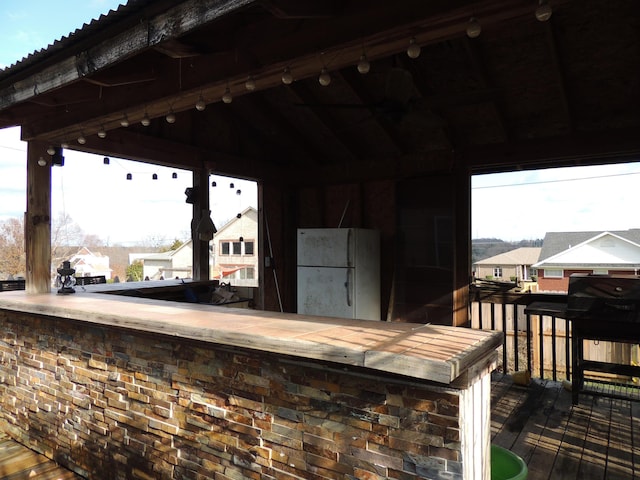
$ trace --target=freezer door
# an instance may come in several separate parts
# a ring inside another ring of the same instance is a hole
[[[297,250],[298,266],[348,267],[353,266],[354,246],[354,230],[349,228],[341,229],[298,229]]]
[[[348,268],[306,267],[298,267],[297,312],[301,314],[346,318],[354,318],[355,312],[355,303],[353,297],[353,269]]]

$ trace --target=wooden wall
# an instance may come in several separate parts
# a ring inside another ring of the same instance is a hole
[[[297,187],[271,184],[264,187],[264,213],[268,220],[280,292],[286,312],[295,312],[296,286],[296,240],[296,228],[331,228],[346,227],[378,229],[381,233],[381,318],[392,321],[426,323],[453,324],[453,311],[456,274],[456,252],[460,245],[456,244],[455,177],[449,173],[400,181],[386,180],[319,186],[305,186]],[[267,269],[265,277],[266,296],[265,309],[277,309],[276,293],[273,274]],[[457,268],[462,272],[462,282],[467,285],[470,265],[465,264]],[[268,243],[263,243],[263,248],[269,249]]]

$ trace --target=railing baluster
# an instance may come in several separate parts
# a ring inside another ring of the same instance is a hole
[[[572,324],[570,320],[565,319],[565,345],[566,349],[565,353],[566,359],[566,379],[571,381],[573,372],[571,370],[572,363],[571,362],[571,356],[573,337],[572,332],[570,333],[572,328]]]
[[[508,354],[507,330],[506,311],[507,311],[506,307],[506,303],[502,303],[502,320],[503,342],[503,372],[508,374],[508,357],[507,352]]]
[[[544,380],[544,316],[539,314],[539,341],[540,345],[539,350],[540,374],[540,378]]]
[[[514,370],[519,372],[519,358],[518,337],[519,333],[518,324],[518,317],[517,304],[514,303],[513,306],[514,331]]]
[[[552,318],[552,377],[554,381],[557,381],[557,361],[556,340],[557,336],[556,331],[556,316],[554,315],[550,318]]]
[[[478,303],[477,301],[478,307],[478,313],[479,329],[483,329],[483,306],[479,299],[479,295],[478,297]]]
[[[531,332],[531,318],[530,314],[526,314],[526,331],[527,339],[526,337],[527,347],[527,370],[532,373],[532,348],[531,341],[532,343]]]

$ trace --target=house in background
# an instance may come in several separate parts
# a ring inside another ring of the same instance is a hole
[[[192,241],[189,240],[176,249],[164,252],[152,253],[129,253],[129,262],[130,265],[137,261],[143,262],[143,279],[156,280],[179,277],[180,278],[192,278]],[[210,261],[211,266],[214,262]]]
[[[210,277],[235,286],[241,286],[254,287],[258,286],[257,217],[256,208],[248,207],[236,217],[229,221],[216,232],[211,243],[209,263]],[[143,279],[156,280],[172,278],[192,278],[193,274],[192,259],[192,241],[188,240],[177,249],[164,252],[152,253],[129,253],[129,265],[139,260],[143,265]]]
[[[568,292],[569,276],[575,273],[598,274],[637,275],[640,270],[640,229],[631,229],[623,231],[548,232],[545,236],[539,261],[532,266],[538,270],[538,287],[540,292]]]
[[[215,260],[212,277],[236,286],[258,287],[258,265],[257,236],[258,232],[257,225],[257,210],[249,206],[236,217],[222,226],[214,236],[213,243],[213,252]]]
[[[78,252],[69,259],[72,268],[75,269],[75,277],[104,276],[108,281],[111,277],[111,270],[109,266],[109,257],[101,254],[92,252],[87,247],[81,247]]]
[[[519,282],[527,281],[531,281],[536,274],[536,270],[531,266],[538,261],[541,250],[539,247],[521,247],[489,258],[478,261],[475,265],[475,277],[479,279],[511,280],[515,280]]]

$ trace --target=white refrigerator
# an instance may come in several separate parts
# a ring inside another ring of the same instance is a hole
[[[373,320],[380,320],[380,237],[378,231],[367,229],[343,228],[322,228],[318,229],[297,229],[297,312],[302,314]]]

